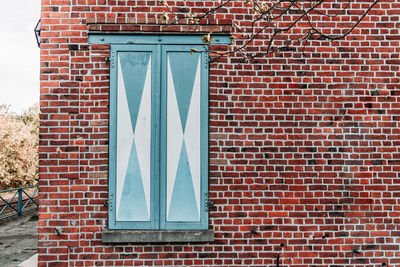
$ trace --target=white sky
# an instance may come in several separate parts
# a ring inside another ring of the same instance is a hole
[[[11,110],[19,113],[31,106],[35,103],[39,103],[39,49],[37,45],[34,33],[34,28],[40,17],[40,0],[18,0],[6,1],[2,0],[0,11],[0,104],[7,104],[11,105]]]

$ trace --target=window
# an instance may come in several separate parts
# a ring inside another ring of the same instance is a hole
[[[109,229],[146,229],[151,230],[188,229],[208,229],[208,214],[207,210],[208,194],[208,74],[207,53],[201,45],[155,44],[125,45],[115,44],[111,46],[110,103],[109,194]],[[190,54],[192,48],[197,50]]]

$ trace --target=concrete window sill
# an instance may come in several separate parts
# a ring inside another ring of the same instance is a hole
[[[179,230],[107,230],[103,231],[102,240],[103,243],[168,243],[173,242],[177,243],[190,242],[210,242],[214,241],[214,230],[187,230],[183,231]]]

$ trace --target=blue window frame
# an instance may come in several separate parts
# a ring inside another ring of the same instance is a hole
[[[139,44],[112,44],[110,59],[110,133],[109,156],[109,229],[208,229],[208,213],[207,209],[208,195],[208,53],[201,45],[179,44],[179,39],[168,37],[165,43],[152,36],[147,39],[140,38]],[[192,48],[199,52],[190,53]]]

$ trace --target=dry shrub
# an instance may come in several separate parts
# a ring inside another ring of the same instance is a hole
[[[7,106],[0,106],[0,190],[4,189],[13,188],[35,184],[38,177],[38,145],[39,109],[37,104],[21,115],[17,115],[9,112]]]

